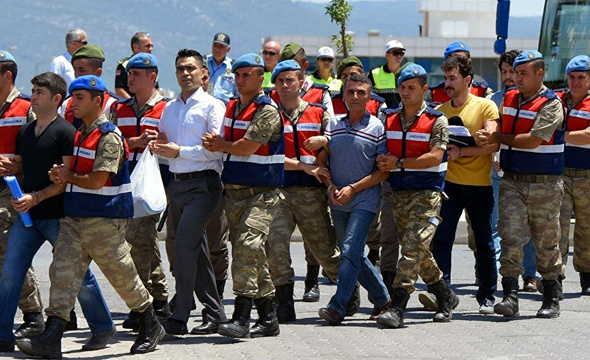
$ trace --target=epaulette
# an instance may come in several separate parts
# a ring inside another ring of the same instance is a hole
[[[445,115],[443,113],[431,107],[427,106],[427,107],[424,112],[435,116],[438,117]]]
[[[386,115],[398,113],[400,112],[402,108],[400,107],[396,107],[398,108],[388,108],[383,111]]]
[[[265,94],[265,95],[270,96],[270,93],[274,90],[276,90],[276,87],[267,87],[269,88],[264,88],[263,90]]]
[[[271,105],[272,103],[272,102],[271,98],[267,95],[264,95],[260,96],[254,100],[255,103],[260,105],[261,104],[266,104]]]
[[[445,82],[443,81],[437,84],[431,85],[429,85],[429,89],[432,90],[437,88],[444,87]]]
[[[540,95],[544,97],[545,97],[550,100],[557,98],[558,98],[557,94],[552,90],[551,89],[547,89]]]
[[[371,92],[371,98],[379,102],[384,103],[385,101],[386,100],[382,97],[373,92]]]
[[[319,103],[310,103],[312,102],[308,103],[308,105],[310,105],[322,108],[325,112],[327,109],[328,108],[324,105]]]
[[[112,122],[108,121],[104,123],[103,122],[100,126],[99,124],[99,130],[103,133],[105,134],[110,132],[114,132],[116,131],[116,127]]]
[[[487,82],[483,81],[479,82],[473,81],[472,84],[473,87],[481,87],[485,89],[485,88],[489,88],[489,84]]]
[[[109,90],[107,90],[106,93],[117,100],[121,100],[122,99],[121,97],[117,95],[113,92]]]
[[[553,92],[557,94],[558,93],[567,93],[569,91],[569,87],[565,87],[565,88],[554,89]]]
[[[30,95],[25,94],[21,93],[15,98],[26,100],[31,101],[31,99]]]
[[[319,88],[324,90],[328,90],[329,88],[329,86],[325,84],[320,84],[313,82],[311,86],[309,87],[312,88]]]
[[[124,104],[129,102],[134,98],[126,98],[124,99],[120,99],[116,100],[116,101],[113,105],[113,107],[115,107],[120,104]]]
[[[338,93],[331,96],[332,99],[341,98],[343,98],[343,93],[341,92]]]

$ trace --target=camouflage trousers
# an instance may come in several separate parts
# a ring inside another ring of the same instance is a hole
[[[160,216],[159,214],[138,218],[130,219],[126,228],[126,240],[131,247],[131,256],[141,280],[154,299],[159,300],[168,300],[168,285],[158,245],[157,229],[156,229]]]
[[[279,199],[278,190],[271,190],[240,200],[232,200],[227,197],[225,209],[229,228],[229,235],[232,246],[232,259],[231,270],[233,281],[233,291],[235,295],[253,298],[273,297],[275,290],[270,274],[265,247],[272,221],[278,209]]]
[[[302,235],[303,241],[308,247],[313,256],[324,269],[328,277],[333,281],[337,280],[340,253],[328,210],[328,203],[326,189],[318,187],[288,187],[281,190],[285,198],[279,202],[278,209],[271,226],[267,244],[269,265],[273,282],[275,287],[293,283],[295,274],[292,264],[290,252],[290,241],[296,225],[297,225]]]
[[[69,321],[70,311],[73,307],[83,279],[91,261],[95,262],[116,291],[130,309],[143,313],[151,304],[152,298],[140,279],[130,254],[130,246],[125,240],[126,219],[121,219],[66,217],[60,221],[60,231],[57,243],[54,248],[54,258],[49,270],[51,284],[49,306],[46,310],[46,316],[56,316]]]
[[[572,210],[574,211],[575,218],[575,222],[573,238],[573,263],[575,271],[582,273],[590,273],[590,177],[577,177],[563,176],[564,190],[560,214],[560,224],[561,230],[560,249],[562,261],[562,266],[561,275],[565,279],[566,266],[569,253],[569,240],[570,222]]]
[[[505,175],[500,181],[499,212],[498,230],[501,237],[500,274],[504,277],[518,277],[523,274],[523,248],[532,236],[535,247],[537,268],[544,280],[556,280],[561,273],[561,255],[559,249],[560,230],[559,215],[564,188],[562,180],[542,183],[527,183],[510,178]]]
[[[7,186],[0,191],[0,278],[4,263],[9,231],[13,224],[18,214],[13,208],[10,200],[12,196]],[[19,303],[19,308],[23,313],[32,312],[41,312],[43,307],[39,289],[39,285],[34,273],[32,265],[26,274]]]
[[[372,250],[375,249],[381,249],[380,268],[380,272],[396,272],[399,256],[399,245],[395,220],[393,214],[393,205],[391,201],[392,188],[388,181],[381,184],[382,189],[380,211],[376,216],[369,230],[369,234],[367,240],[367,247]]]
[[[401,255],[398,263],[397,272],[394,282],[394,288],[404,288],[411,294],[415,289],[415,284],[419,275],[428,286],[442,280],[442,274],[430,250],[430,245],[441,219],[439,215],[441,206],[441,193],[433,190],[423,190],[421,191],[393,191],[390,198],[393,205],[393,214],[397,228],[397,235],[401,249]]]

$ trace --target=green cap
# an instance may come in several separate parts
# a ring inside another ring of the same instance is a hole
[[[295,56],[302,48],[300,45],[294,42],[289,42],[283,49],[281,53],[280,61],[283,61],[293,59]]]
[[[355,56],[349,56],[351,57],[344,58],[340,63],[337,69],[337,77],[339,80],[344,69],[350,66],[359,66],[364,71],[362,62],[361,62],[359,58]]]
[[[104,62],[105,58],[104,52],[103,51],[99,46],[95,45],[84,45],[76,51],[73,53],[71,62],[78,58],[94,58],[99,59]]]

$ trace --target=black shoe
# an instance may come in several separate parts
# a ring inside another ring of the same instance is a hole
[[[402,288],[394,289],[390,307],[386,312],[376,318],[378,324],[391,328],[402,328],[404,325],[403,318],[406,307],[410,297],[406,289]]]
[[[171,312],[169,304],[167,300],[155,300],[154,298],[153,303],[154,311],[156,314],[158,318],[158,320],[163,321],[167,320],[171,315]]]
[[[237,296],[234,302],[234,311],[231,322],[218,325],[218,334],[228,337],[237,338],[249,338],[250,336],[249,322],[252,305],[252,299],[247,297]]]
[[[166,332],[158,320],[158,319],[151,304],[148,309],[144,313],[139,313],[139,332],[138,336],[130,350],[131,354],[141,354],[155,351],[158,343],[164,337]]]
[[[183,321],[171,318],[169,318],[161,324],[164,328],[166,333],[168,334],[175,335],[184,335],[188,333],[187,324]]]
[[[139,330],[139,313],[135,311],[130,311],[127,318],[123,321],[122,326],[124,329],[128,329],[134,332],[138,332]]]
[[[437,299],[438,309],[433,318],[433,322],[448,322],[452,320],[452,310],[457,307],[459,303],[459,299],[453,291],[444,280],[440,280],[440,281],[432,285],[428,285],[428,291],[435,295],[436,299]]]
[[[345,315],[348,316],[353,316],[357,312],[360,307],[361,302],[360,293],[360,285],[357,283],[355,286],[355,290],[354,290],[352,295],[347,304],[346,312]]]
[[[73,331],[78,329],[77,324],[77,317],[76,313],[74,309],[72,309],[70,313],[70,319],[67,323],[64,331]]]
[[[502,279],[503,293],[504,297],[502,301],[494,306],[494,313],[502,315],[506,317],[514,317],[519,316],[518,293],[518,279],[513,277],[503,277]]]
[[[590,295],[590,290],[589,292],[590,286],[590,273],[580,273],[579,276],[580,276],[581,294],[582,295],[586,295],[584,296]]]
[[[14,352],[15,343],[11,341],[0,340],[0,353],[3,353]]]
[[[331,308],[321,308],[318,312],[319,317],[324,320],[328,321],[328,324],[332,326],[339,325],[341,324],[344,319],[337,311]]]
[[[394,288],[393,290],[393,284],[396,274],[396,272],[382,271],[382,275],[383,281],[389,294],[392,299],[393,297]]]
[[[169,302],[169,308],[171,313],[173,313],[176,305],[176,293]],[[196,303],[193,297],[193,301],[191,307],[191,311],[194,310],[196,310]]]
[[[93,334],[87,342],[82,346],[82,350],[86,351],[90,351],[102,349],[106,347],[111,339],[115,336],[116,332],[116,327],[113,326],[110,330],[100,334]]]
[[[541,318],[557,318],[560,314],[559,295],[558,295],[561,291],[561,283],[557,280],[542,280],[544,285],[543,302],[541,307],[537,313],[536,317]]]
[[[26,338],[17,340],[16,344],[20,351],[31,356],[40,356],[44,358],[55,359],[62,359],[61,345],[61,341],[67,321],[56,316],[49,316],[46,325],[44,332],[39,336],[30,339]]]
[[[222,301],[224,296],[224,292],[226,281],[226,280],[216,280],[216,286],[220,301],[221,299]]]
[[[307,302],[318,302],[320,299],[320,292],[318,283],[318,279],[320,266],[318,265],[307,265],[307,272],[305,282],[305,291],[303,296],[302,301]]]
[[[43,316],[40,312],[29,312],[23,314],[23,319],[24,321],[15,332],[16,339],[27,338],[35,337],[40,335],[43,331],[45,327],[45,324]]]
[[[250,337],[252,338],[261,337],[278,336],[280,333],[279,323],[276,314],[272,298],[264,298],[254,299],[254,303],[256,306],[259,318],[250,330]]]
[[[218,323],[205,321],[200,325],[196,327],[195,327],[191,330],[191,334],[196,335],[207,335],[217,333],[219,324]]]
[[[285,323],[296,321],[296,315],[294,305],[294,301],[293,297],[294,293],[294,283],[289,284],[276,287],[276,299],[278,302],[276,313],[278,320],[280,324]]]

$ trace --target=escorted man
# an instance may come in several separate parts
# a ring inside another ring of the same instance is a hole
[[[115,79],[115,93],[119,98],[124,99],[130,98],[134,95],[133,91],[129,88],[128,83],[127,65],[131,57],[141,52],[146,53],[152,53],[153,49],[153,43],[148,32],[136,32],[132,37],[130,43],[132,55],[120,60],[117,65]],[[156,83],[156,89],[157,87],[157,81]]]
[[[329,47],[325,46],[319,48],[316,58],[316,70],[306,78],[308,80],[320,84],[327,85],[329,93],[332,95],[339,93],[341,89],[342,83],[339,79],[333,76],[335,56],[333,49]]]
[[[559,316],[559,295],[562,286],[558,281],[561,271],[559,214],[563,192],[563,182],[561,178],[564,167],[564,108],[557,95],[543,84],[545,64],[542,54],[533,50],[524,50],[515,60],[513,64],[517,89],[507,91],[500,112],[502,128],[498,131],[484,129],[479,131],[477,138],[484,144],[501,144],[500,165],[505,174],[500,182],[499,214],[499,231],[502,238],[501,244],[500,269],[504,294],[503,301],[495,305],[494,312],[509,317],[518,316],[518,278],[523,272],[523,247],[531,235],[535,244],[537,267],[544,287],[543,302],[536,316],[542,318],[555,318]]]
[[[70,166],[76,129],[60,116],[56,116],[57,110],[67,93],[65,80],[50,71],[36,76],[30,81],[33,85],[31,100],[31,107],[37,119],[21,127],[17,136],[14,160],[24,176],[23,189],[24,194],[20,199],[11,201],[15,210],[21,212],[28,212],[33,220],[33,225],[27,228],[18,216],[9,233],[8,244],[0,286],[0,344],[10,343],[14,347],[15,335],[11,332],[23,282],[34,256],[47,239],[54,247],[60,230],[59,219],[65,215],[63,207],[65,184],[53,184],[47,174],[54,164],[59,163]],[[92,333],[91,338],[82,346],[82,350],[95,350],[104,348],[116,332],[109,310],[102,295],[99,285],[93,273],[88,269],[80,289],[79,300]],[[43,325],[43,316],[39,313],[39,322]],[[26,337],[34,335],[30,333]]]
[[[206,61],[210,79],[207,92],[211,95],[227,104],[233,97],[237,96],[235,81],[231,69],[234,61],[226,55],[231,50],[229,34],[221,33],[214,34],[212,45],[212,54],[208,54]]]
[[[560,214],[561,237],[560,244],[560,249],[562,260],[562,267],[561,278],[565,278],[566,265],[569,252],[569,234],[571,214],[574,210],[575,222],[573,239],[574,243],[573,262],[574,268],[579,274],[582,295],[590,295],[590,162],[590,131],[590,58],[586,55],[578,55],[571,60],[566,67],[569,91],[557,92],[567,109],[565,141],[565,167],[563,176],[564,186],[564,194]]]
[[[50,304],[46,311],[48,318],[44,332],[39,337],[17,340],[17,347],[27,355],[61,359],[61,339],[81,283],[91,261],[95,262],[129,308],[139,312],[140,322],[139,334],[131,350],[131,354],[153,352],[165,333],[155,314],[148,291],[142,284],[130,255],[130,247],[125,240],[125,227],[127,220],[133,216],[133,201],[131,193],[127,160],[129,153],[127,146],[117,127],[108,121],[102,110],[102,103],[106,87],[102,79],[92,75],[78,77],[71,83],[69,91],[72,96],[75,115],[83,120],[83,125],[75,135],[73,156],[70,166],[54,164],[49,173],[51,181],[59,185],[67,184],[64,205],[65,216],[60,223],[60,230],[49,272],[51,281]]]
[[[406,50],[401,42],[397,40],[391,40],[385,44],[385,57],[387,62],[383,65],[371,70],[369,74],[369,78],[373,84],[373,88],[375,93],[384,98],[388,108],[393,108],[397,107],[400,101],[400,97],[396,89],[395,73],[400,69]]]
[[[71,63],[72,54],[82,46],[87,44],[87,35],[82,29],[72,29],[67,32],[65,37],[66,51],[61,55],[54,58],[49,65],[49,71],[58,75],[66,81],[67,87],[75,79],[74,70]]]
[[[442,274],[429,249],[437,227],[441,222],[440,211],[447,167],[448,122],[444,114],[427,106],[423,99],[428,88],[426,71],[420,65],[410,64],[400,74],[397,87],[402,99],[402,107],[395,110],[389,110],[386,121],[387,141],[387,154],[377,156],[377,163],[380,170],[390,174],[388,179],[392,189],[391,201],[401,249],[401,257],[398,263],[398,270],[393,283],[393,296],[390,308],[376,319],[379,324],[393,328],[402,328],[404,313],[411,294],[415,289],[414,285],[419,275],[428,286],[429,291],[436,294],[439,310],[432,319],[436,322],[449,322],[452,318],[452,309],[458,305],[459,299],[442,278]]]
[[[172,178],[169,187],[169,210],[174,220],[175,245],[174,254],[175,264],[174,273],[176,281],[176,303],[173,314],[168,321],[164,323],[167,333],[178,335],[186,334],[194,293],[204,306],[203,317],[204,324],[193,329],[192,334],[216,333],[218,324],[228,321],[219,297],[205,233],[206,226],[219,204],[221,198],[222,188],[220,177],[222,166],[221,160],[222,154],[211,152],[203,147],[201,138],[208,132],[221,133],[225,109],[221,101],[204,92],[201,82],[203,61],[201,54],[193,50],[183,49],[178,52],[175,62],[177,80],[181,90],[180,97],[169,103],[164,110],[159,126],[160,135],[158,141],[151,145],[151,149],[157,154],[169,159]]]
[[[285,157],[284,150],[283,125],[278,111],[268,96],[264,95],[261,86],[264,79],[263,59],[258,55],[250,53],[239,57],[233,65],[232,70],[235,76],[239,97],[229,102],[225,113],[224,135],[209,131],[203,138],[203,146],[208,150],[214,152],[224,152],[224,164],[222,176],[227,197],[226,210],[232,247],[232,266],[233,290],[236,297],[234,303],[234,313],[230,323],[219,325],[218,333],[225,336],[240,338],[249,337],[278,336],[280,331],[274,305],[275,289],[270,276],[265,246],[272,221],[278,208],[280,193],[279,188],[283,186]],[[253,299],[259,318],[255,325],[249,330],[249,322]]]
[[[322,151],[318,156],[318,166],[325,167],[330,164],[330,178],[320,174],[327,187],[330,197],[332,217],[341,252],[336,292],[326,307],[319,310],[318,315],[332,325],[338,325],[343,321],[347,311],[347,304],[355,290],[357,281],[367,290],[375,308],[370,318],[374,318],[388,309],[390,299],[386,288],[378,272],[365,255],[364,249],[370,225],[379,207],[381,193],[379,184],[385,179],[387,174],[375,169],[375,160],[379,154],[385,153],[386,149],[384,128],[381,121],[366,111],[366,105],[371,95],[371,81],[364,75],[353,75],[344,82],[344,99],[348,106],[348,115],[341,119],[332,118],[326,130],[329,141],[328,151]]]
[[[444,191],[450,198],[443,202],[440,212],[443,221],[436,230],[432,243],[432,252],[447,284],[451,284],[451,257],[457,226],[463,210],[467,213],[474,233],[476,250],[475,254],[479,283],[476,298],[481,314],[492,314],[497,280],[497,271],[490,219],[492,214],[494,201],[491,176],[492,166],[492,153],[498,150],[498,145],[470,146],[458,146],[450,143],[447,150],[449,163]],[[485,128],[495,131],[498,117],[498,109],[491,100],[475,96],[468,91],[473,77],[473,69],[468,59],[462,56],[448,57],[441,67],[444,73],[446,90],[451,100],[436,108],[449,119],[458,118],[473,137],[477,131]]]
[[[127,61],[125,71],[128,75],[129,90],[133,93],[132,97],[116,103],[111,112],[111,120],[120,130],[128,145],[130,152],[129,162],[130,172],[132,172],[149,142],[157,138],[159,122],[168,100],[161,96],[155,87],[155,83],[158,75],[158,62],[156,57],[152,54],[140,52],[132,57]],[[160,320],[164,320],[170,316],[170,311],[168,301],[168,286],[158,244],[157,230],[160,214],[131,219],[126,225],[126,240],[131,246],[131,255],[140,278],[153,297],[153,307]],[[123,323],[123,328],[130,329],[137,331],[139,324],[138,312],[130,312],[127,319]],[[167,163],[159,166],[164,184],[168,184],[170,176]],[[150,281],[153,272],[159,274]]]
[[[276,66],[271,79],[275,85],[280,99],[279,108],[283,122],[285,137],[285,178],[282,192],[285,198],[279,202],[279,206],[271,227],[268,239],[268,256],[271,275],[275,287],[278,304],[277,314],[279,323],[295,321],[296,317],[293,298],[294,270],[291,265],[290,240],[296,225],[302,234],[304,242],[332,281],[336,282],[340,254],[328,211],[328,203],[325,190],[319,175],[329,177],[329,171],[316,164],[317,154],[324,149],[312,151],[306,149],[303,144],[311,136],[322,136],[331,117],[320,104],[309,104],[299,97],[304,78],[300,65],[295,60],[284,60]]]
[[[15,81],[18,71],[18,67],[14,58],[9,52],[0,49],[0,105],[0,144],[0,176],[15,175],[19,169],[14,161],[14,157],[16,146],[16,136],[20,128],[27,123],[35,119],[35,115],[31,109],[31,102],[29,97],[21,94],[15,87]],[[43,332],[44,324],[42,313],[42,306],[38,283],[31,267],[27,272],[20,296],[19,307],[23,313],[24,322],[16,331],[16,336],[34,336]],[[4,180],[0,177],[0,276],[1,276],[8,240],[9,231],[18,215],[11,204],[12,195]],[[14,351],[14,338],[10,335],[0,336],[0,351]],[[14,316],[9,321],[14,321]],[[8,330],[12,333],[11,326]]]
[[[263,89],[275,87],[271,80],[271,76],[273,71],[275,67],[279,61],[281,54],[281,47],[279,43],[271,40],[267,42],[263,45],[262,56],[264,60],[264,70],[265,68],[264,76]]]

